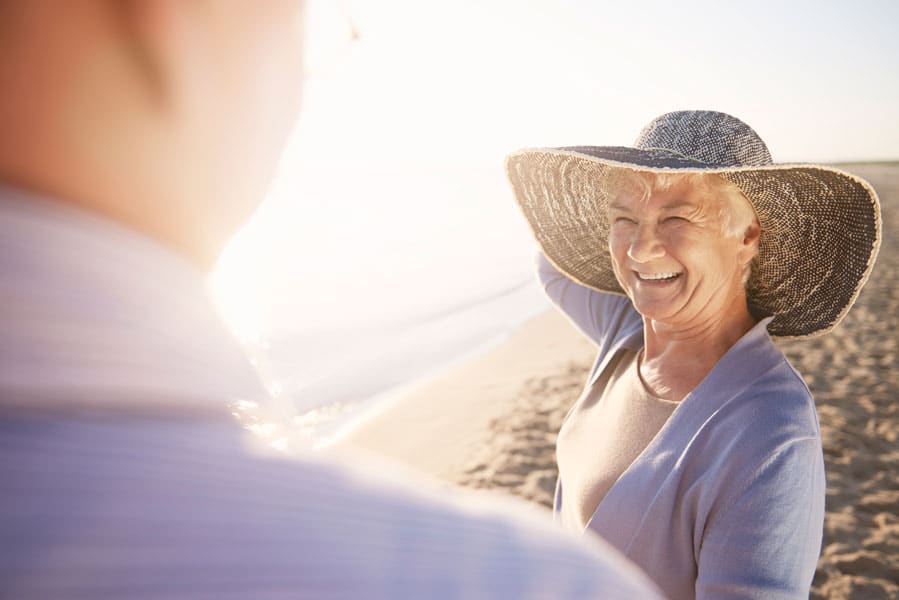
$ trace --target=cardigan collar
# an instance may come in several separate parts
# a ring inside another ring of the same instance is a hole
[[[755,383],[761,375],[770,371],[784,360],[783,354],[768,335],[767,326],[774,317],[766,317],[760,321],[731,347],[696,388],[683,399],[657,435],[615,483],[595,510],[587,527],[598,532],[619,548],[627,548],[630,542],[629,535],[638,530],[639,511],[627,510],[633,503],[632,487],[637,486],[657,489],[676,466],[677,461],[696,433],[718,410]],[[591,385],[615,354],[624,349],[639,350],[643,345],[642,326],[636,331],[628,331],[605,356],[591,379]]]
[[[621,332],[618,339],[611,346],[609,351],[605,353],[595,366],[588,380],[588,387],[593,385],[615,355],[622,350],[628,350],[636,352],[642,349],[644,345],[644,332],[642,319],[638,319],[627,329]],[[706,378],[710,378],[722,364],[727,364],[732,360],[727,358],[735,352],[741,354],[749,348],[759,351],[763,346],[773,348],[778,357],[780,353],[768,334],[767,327],[774,317],[770,315],[760,320],[733,345],[718,362]]]

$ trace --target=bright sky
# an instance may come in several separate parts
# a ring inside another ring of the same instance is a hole
[[[314,298],[345,295],[347,282],[365,281],[374,290],[373,270],[387,258],[393,264],[413,257],[400,251],[427,235],[436,214],[465,237],[463,218],[452,212],[453,194],[484,198],[484,208],[498,222],[516,219],[503,180],[503,155],[519,147],[569,145],[630,145],[647,120],[670,110],[704,108],[726,111],[749,123],[765,139],[776,162],[899,159],[899,3],[891,0],[728,2],[724,1],[476,0],[432,1],[422,0],[308,0],[308,68],[303,113],[274,190],[256,217],[228,249],[213,282],[230,321],[245,337],[283,326],[291,310],[327,312]],[[498,238],[510,245],[526,238],[517,222]],[[464,274],[447,274],[455,286]],[[439,252],[421,261],[446,259]],[[491,239],[487,232],[473,243]]]

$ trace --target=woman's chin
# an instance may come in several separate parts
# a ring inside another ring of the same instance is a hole
[[[639,314],[645,318],[658,321],[665,321],[671,319],[678,311],[680,307],[675,298],[667,297],[661,297],[657,294],[650,295],[637,293],[630,295],[632,303]]]

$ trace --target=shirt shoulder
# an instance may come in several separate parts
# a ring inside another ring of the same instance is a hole
[[[10,596],[49,597],[50,593],[89,597],[100,583],[126,597],[136,590],[159,596],[257,597],[261,591],[273,598],[415,597],[448,598],[467,590],[486,598],[535,597],[539,590],[554,590],[553,597],[656,597],[644,576],[603,543],[568,536],[524,504],[454,494],[390,470],[380,462],[348,464],[335,458],[303,456],[266,456],[248,452],[234,423],[132,418],[98,420],[84,419],[0,418],[0,439],[4,446],[0,472],[8,484],[0,504],[0,538],[12,536],[20,541],[18,552],[0,557],[0,571],[19,574],[0,585]]]

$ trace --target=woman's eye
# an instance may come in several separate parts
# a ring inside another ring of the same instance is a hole
[[[678,216],[669,216],[664,219],[663,222],[667,223],[671,223],[688,222],[688,219],[684,217]]]
[[[619,216],[614,219],[614,223],[619,224],[634,224],[637,222],[636,221],[630,218],[621,216]]]

